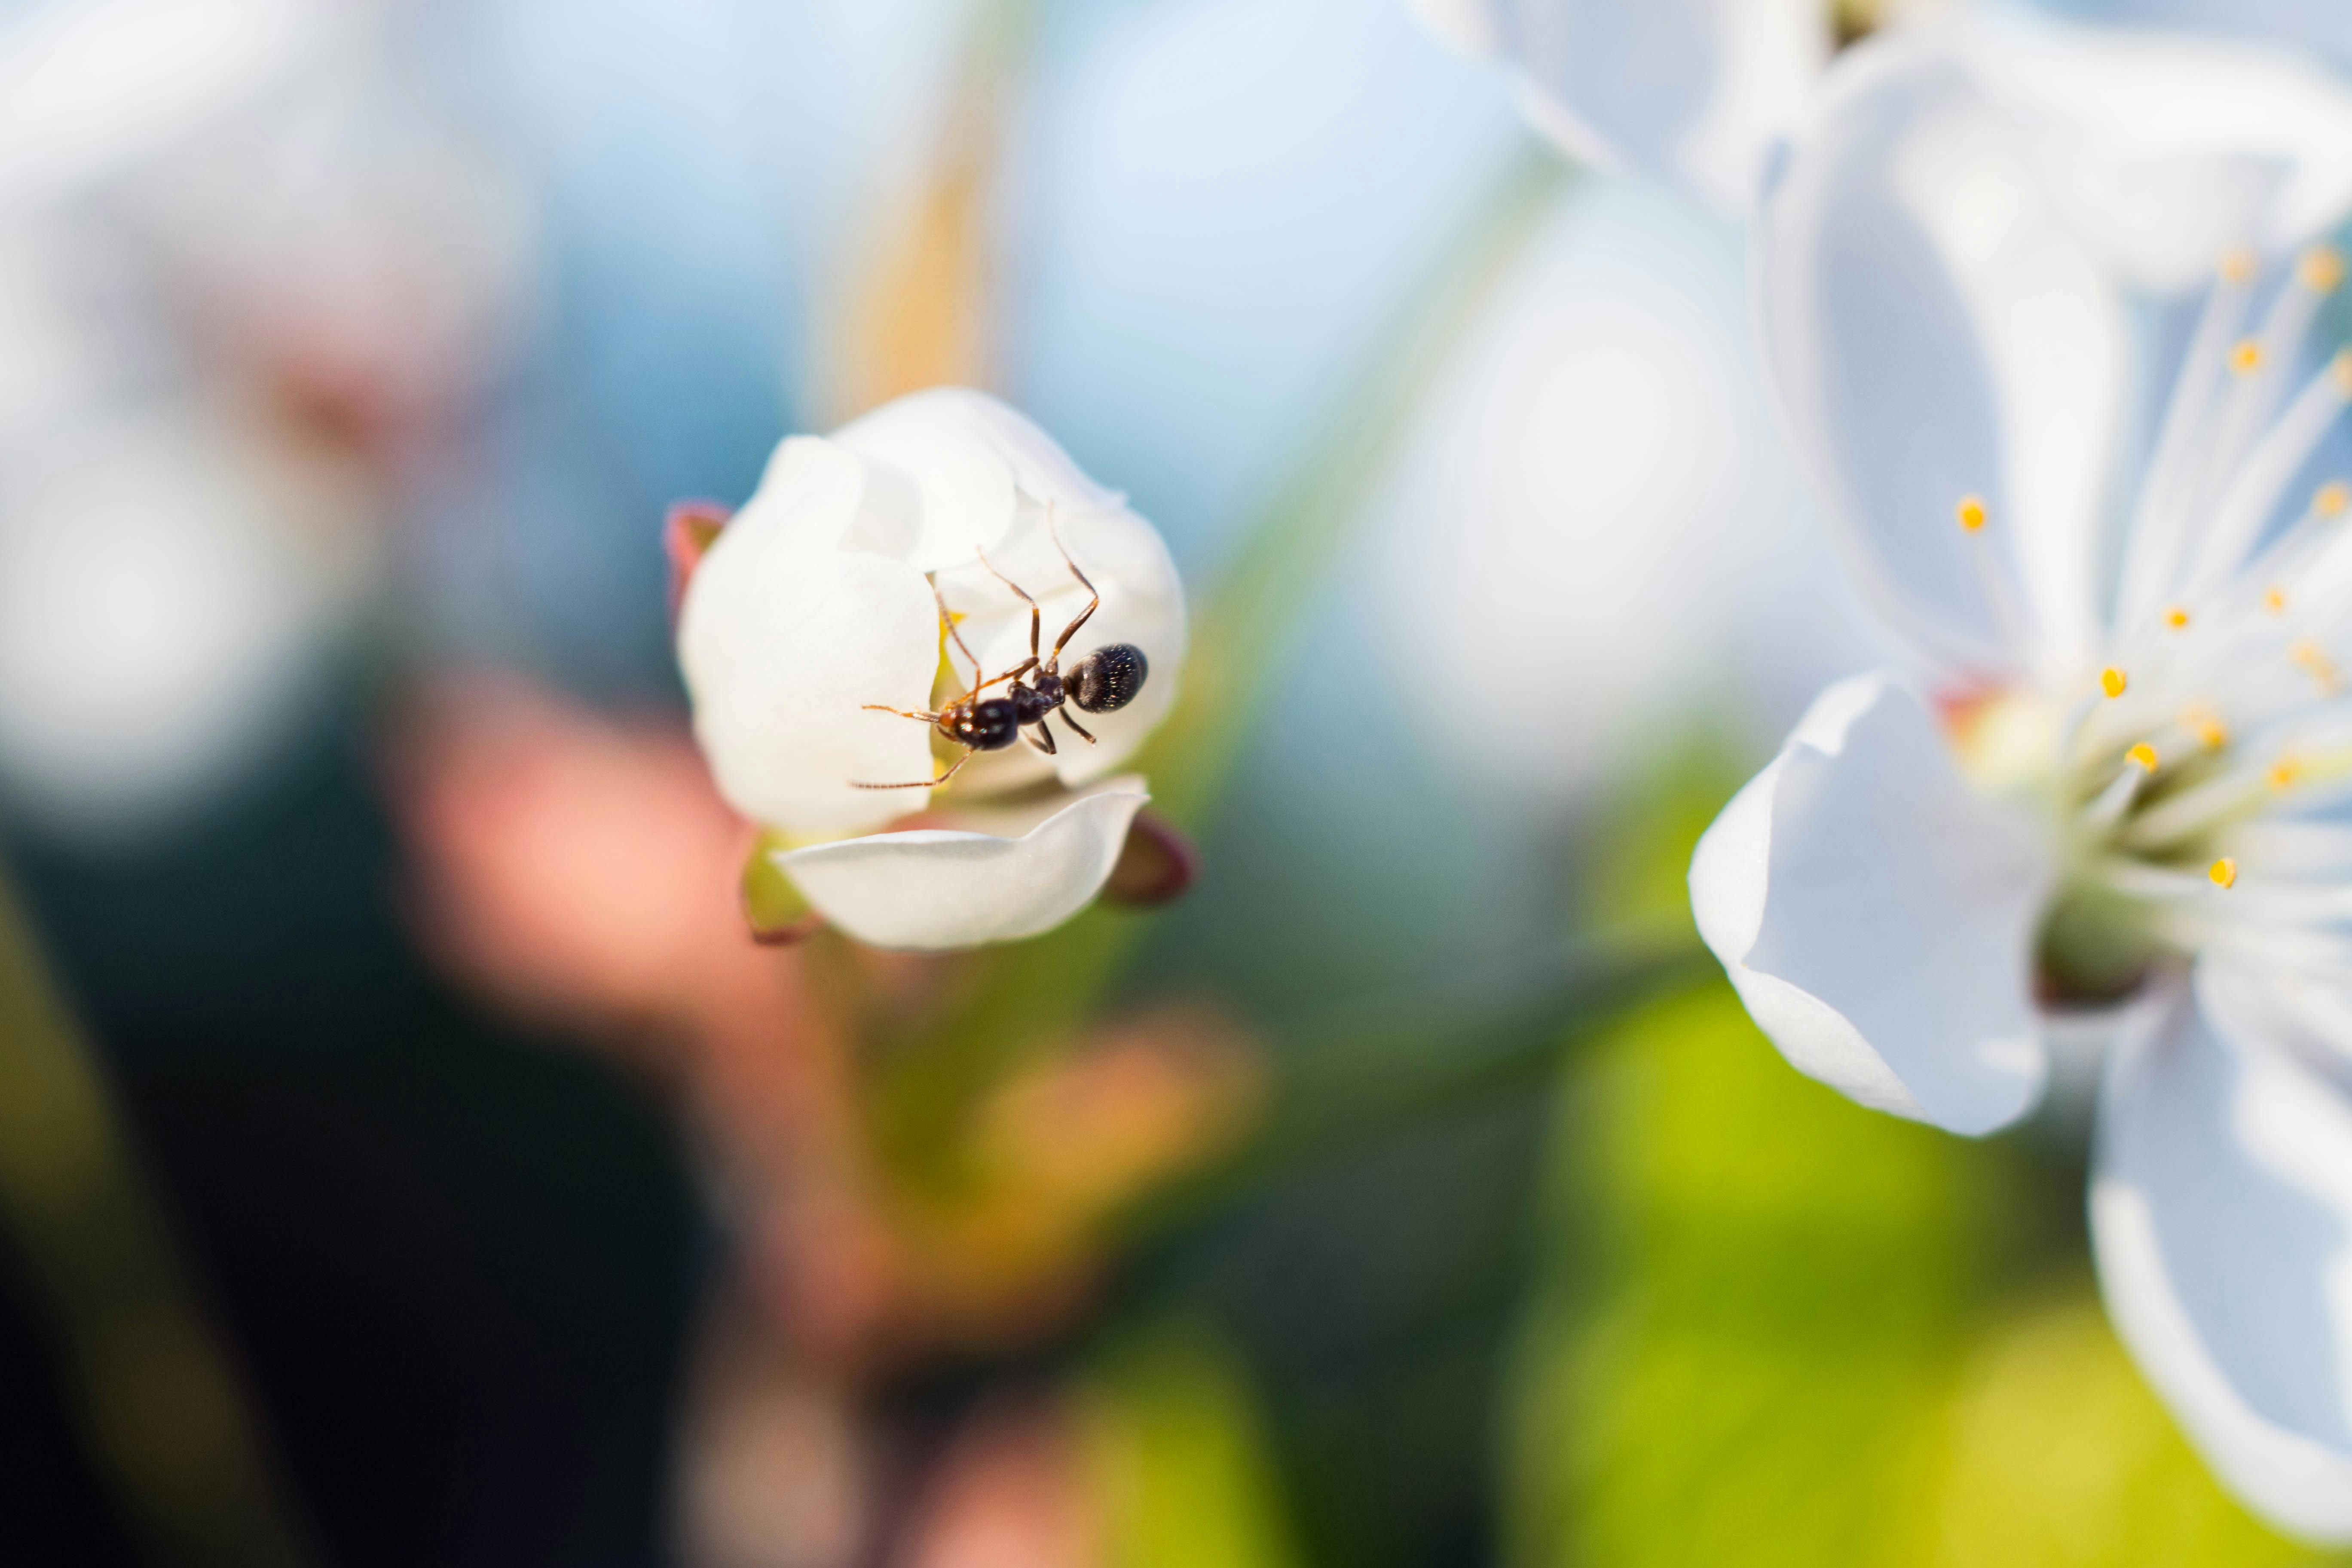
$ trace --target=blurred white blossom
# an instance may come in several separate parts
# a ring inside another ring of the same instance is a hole
[[[1453,364],[1431,391],[1384,501],[1377,577],[1389,674],[1413,698],[1437,746],[1492,792],[1526,805],[1570,804],[1624,773],[1630,760],[1679,739],[1710,705],[1720,706],[1732,733],[1763,755],[1827,675],[1883,652],[1883,637],[1804,511],[1798,481],[1773,426],[1748,331],[1741,247],[1728,227],[1639,182],[1596,176],[1575,188],[1489,304]]]
[[[1974,74],[1982,90],[2006,100],[2022,121],[2067,121],[2074,146],[2102,178],[2081,182],[2075,195],[2108,214],[2113,240],[2155,247],[2152,264],[2179,263],[2191,185],[2171,184],[2174,200],[2130,221],[2130,210],[2164,187],[2147,178],[2155,162],[2189,142],[2207,152],[2222,141],[2216,116],[2235,116],[2231,151],[2274,163],[2313,140],[2338,136],[2315,71],[2290,73],[2213,36],[2237,34],[2294,51],[2342,30],[2315,8],[2276,7],[2252,21],[2235,0],[2099,0],[2069,8],[2112,24],[2164,23],[2172,32],[2126,26],[2087,29],[2090,47],[2076,47],[2074,28],[2000,0],[1412,0],[1442,37],[1502,64],[1528,116],[1573,157],[1680,182],[1723,211],[1742,215],[1753,205],[1771,147],[1801,120],[1836,50],[1858,37],[1928,30],[1941,37],[1950,67]],[[2236,212],[2207,212],[2211,223],[2234,222]],[[2248,90],[2261,76],[2270,91]]]
[[[378,574],[394,482],[421,441],[444,426],[503,353],[527,253],[528,214],[473,153],[449,137],[391,63],[383,7],[299,0],[96,1],[37,8],[0,26],[0,783],[17,807],[52,830],[101,839],[145,831],[219,794],[325,689],[330,660]]]

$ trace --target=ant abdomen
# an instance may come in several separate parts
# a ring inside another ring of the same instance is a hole
[[[1148,675],[1148,660],[1140,648],[1129,643],[1108,645],[1091,652],[1071,668],[1065,679],[1067,699],[1073,704],[1087,712],[1109,712],[1128,705],[1140,690]]]

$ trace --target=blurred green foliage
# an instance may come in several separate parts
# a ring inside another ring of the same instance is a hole
[[[1727,986],[1660,1003],[1610,1033],[1566,1081],[1548,1232],[1557,1241],[1521,1346],[1509,1450],[1512,1557],[1528,1564],[1726,1563],[1811,1564],[1870,1563],[1897,1532],[1926,1459],[1920,1414],[1935,1402],[1961,1331],[1972,1232],[1967,1148],[1939,1132],[1856,1109],[1789,1069],[1752,1027]]]
[[[1561,1072],[1548,1173],[1537,1211],[1535,1280],[1502,1402],[1505,1559],[1524,1568],[1658,1563],[1921,1565],[1925,1568],[2235,1568],[2321,1561],[2260,1526],[2220,1489],[2127,1361],[2099,1309],[2082,1233],[2079,1153],[2060,1134],[2027,1131],[1975,1142],[1858,1107],[1791,1069],[1754,1026],[1727,984],[1716,979],[1600,1028]],[[1596,909],[1622,922],[1688,921],[1681,883],[1691,847],[1729,789],[1719,763],[1701,748],[1627,796],[1594,871]]]
[[[1079,1383],[1094,1491],[1104,1509],[1111,1568],[1293,1568],[1300,1562],[1264,1435],[1257,1400],[1242,1363],[1202,1324],[1178,1321],[1131,1329],[1096,1355]]]

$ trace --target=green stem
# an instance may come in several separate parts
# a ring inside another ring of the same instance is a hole
[[[1237,536],[1247,542],[1195,617],[1181,700],[1134,764],[1150,779],[1156,810],[1191,830],[1203,826],[1225,786],[1267,694],[1265,677],[1301,626],[1301,611],[1347,552],[1426,392],[1573,176],[1571,169],[1547,152],[1531,149],[1499,179],[1457,238],[1412,293],[1410,306],[1370,356],[1368,373],[1346,380],[1349,392],[1260,517]],[[979,958],[963,1001],[919,1038],[892,1042],[873,1098],[878,1133],[895,1165],[915,1170],[935,1161],[974,1097],[1020,1060],[1065,1041],[1095,1010],[1150,925],[1134,914],[1095,909],[1048,936]]]
[[[64,1350],[64,1383],[95,1463],[163,1563],[269,1568],[306,1561],[275,1486],[228,1359],[199,1308],[94,1056],[53,986],[33,935],[4,879],[0,880],[0,1214]]]
[[[1271,1104],[1247,1140],[1224,1159],[1164,1193],[1149,1195],[1129,1215],[1132,1233],[1148,1237],[1211,1218],[1235,1200],[1294,1174],[1448,1117],[1475,1113],[1508,1095],[1550,1081],[1565,1056],[1609,1024],[1646,1003],[1721,980],[1721,968],[1703,949],[1683,938],[1630,943],[1575,940],[1516,974],[1454,1001],[1408,998],[1354,1007],[1291,1028]]]

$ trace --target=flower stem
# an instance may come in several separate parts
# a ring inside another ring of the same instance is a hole
[[[47,1315],[64,1362],[61,1379],[94,1463],[163,1563],[267,1568],[306,1562],[228,1358],[200,1308],[95,1056],[56,990],[32,932],[4,878],[0,879],[0,1220]]]
[[[1273,1102],[1249,1138],[1226,1159],[1139,1206],[1132,1230],[1155,1235],[1215,1216],[1236,1199],[1404,1131],[1479,1110],[1504,1097],[1549,1081],[1577,1046],[1640,1005],[1721,980],[1717,961],[1693,942],[1674,940],[1573,940],[1516,973],[1463,989],[1455,997],[1390,999],[1304,1019],[1284,1032],[1292,1037]],[[1429,1050],[1432,1039],[1445,1042],[1442,1052]]]
[[[1411,292],[1404,310],[1367,356],[1367,372],[1339,383],[1349,389],[1257,521],[1235,535],[1246,542],[1215,584],[1195,620],[1182,696],[1134,764],[1150,778],[1156,809],[1185,829],[1197,831],[1222,794],[1265,696],[1266,677],[1303,625],[1299,612],[1346,555],[1426,393],[1575,174],[1550,153],[1531,148],[1499,177],[1458,235]],[[892,1154],[920,1163],[926,1152],[951,1146],[946,1134],[979,1091],[1029,1053],[1053,1048],[1089,1016],[1149,926],[1131,913],[1092,910],[1052,934],[981,958],[963,1002],[907,1048],[888,1052],[891,1068],[875,1086],[876,1130]]]

